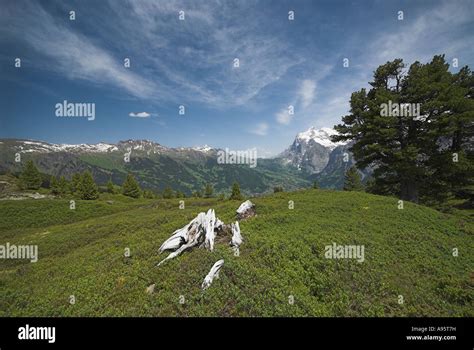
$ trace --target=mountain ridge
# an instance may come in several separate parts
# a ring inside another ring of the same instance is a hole
[[[17,172],[21,171],[21,164],[13,160],[18,153],[24,158],[35,159],[40,170],[47,174],[70,178],[74,172],[91,171],[98,184],[104,184],[110,179],[117,184],[121,184],[128,173],[135,174],[142,187],[154,190],[162,190],[167,186],[188,193],[199,190],[207,183],[213,184],[217,191],[227,191],[235,180],[239,182],[244,192],[255,194],[271,192],[274,187],[281,186],[288,190],[309,187],[315,179],[327,188],[341,188],[345,171],[348,165],[340,161],[339,156],[349,152],[347,142],[332,143],[331,136],[338,133],[332,128],[311,128],[297,134],[292,144],[283,152],[272,158],[258,158],[258,165],[256,169],[249,169],[247,165],[217,164],[217,152],[221,149],[208,146],[184,147],[168,147],[154,141],[146,140],[121,140],[115,143],[100,142],[93,144],[60,144],[28,139],[0,139],[0,172],[10,171]],[[338,158],[332,157],[333,152],[337,152]]]

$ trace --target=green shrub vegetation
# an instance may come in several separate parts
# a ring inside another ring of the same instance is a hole
[[[163,192],[163,198],[167,199],[171,199],[171,198],[175,197],[175,194],[171,187],[167,186],[167,188],[166,186]]]
[[[193,249],[157,268],[156,264],[167,255],[158,255],[158,248],[176,229],[184,226],[201,211],[214,208],[219,218],[227,223],[235,220],[236,201],[220,201],[216,198],[187,198],[185,209],[178,209],[178,199],[138,199],[105,193],[97,200],[76,200],[76,209],[71,210],[69,199],[51,199],[12,201],[0,201],[0,244],[38,244],[39,260],[35,263],[19,260],[0,260],[0,316],[469,316],[474,317],[472,268],[474,245],[472,216],[445,214],[430,208],[406,202],[402,211],[397,208],[398,198],[386,197],[353,191],[327,191],[310,189],[296,192],[283,192],[251,199],[256,204],[257,216],[240,223],[244,240],[237,258],[227,244],[217,242],[214,253],[201,249]],[[348,259],[325,259],[324,247],[333,243],[365,245],[365,261],[361,263]],[[201,283],[213,264],[222,257],[225,261],[219,277],[205,293],[200,290]],[[151,283],[157,283],[152,295],[144,291]],[[125,248],[130,248],[131,257],[124,257]],[[453,256],[453,248],[459,248],[459,256]],[[289,200],[294,201],[294,209],[288,209]],[[77,300],[73,305],[68,302],[71,295]],[[398,304],[398,295],[403,295],[404,303]],[[178,303],[181,295],[186,299],[184,304]]]

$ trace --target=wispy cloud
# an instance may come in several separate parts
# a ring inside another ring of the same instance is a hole
[[[440,3],[425,11],[411,21],[407,19],[397,22],[397,27],[391,31],[382,33],[371,42],[366,53],[367,63],[374,64],[380,64],[395,58],[403,58],[408,64],[416,60],[426,61],[432,58],[434,54],[460,55],[462,50],[468,49],[472,50],[472,42],[474,38],[474,31],[465,32],[461,35],[455,30],[470,22],[471,28],[474,24],[474,1],[456,2],[449,1]],[[404,13],[409,19],[411,13]]]
[[[8,31],[19,40],[24,40],[31,47],[46,57],[47,63],[41,65],[41,69],[50,69],[72,80],[77,79],[119,90],[133,97],[157,103],[164,101],[179,104],[195,100],[213,107],[245,106],[265,88],[281,79],[290,69],[305,60],[288,50],[288,43],[276,35],[270,35],[258,30],[258,23],[248,18],[248,8],[221,1],[193,2],[135,0],[123,2],[110,1],[104,4],[112,16],[101,17],[100,26],[97,25],[97,18],[78,17],[77,21],[59,20],[38,3],[24,2],[22,6],[8,6],[2,17],[8,24]],[[94,37],[82,33],[89,24],[94,30]],[[124,68],[123,63],[124,57],[131,57],[131,68]],[[240,67],[234,69],[232,65],[235,58],[240,59]],[[185,13],[185,21],[179,21],[178,15],[182,9]]]
[[[151,118],[150,122],[136,132],[147,133],[149,124],[167,123],[167,127],[182,134],[184,124],[193,132],[204,125],[210,128],[205,142],[216,143],[225,133],[226,123],[216,122],[217,117],[243,116],[241,123],[235,124],[247,137],[268,135],[272,130],[272,137],[254,137],[260,142],[280,147],[275,139],[302,130],[312,124],[318,126],[333,126],[348,111],[351,92],[367,87],[377,66],[400,56],[408,64],[415,60],[428,61],[434,54],[446,53],[449,61],[456,56],[461,64],[473,65],[474,49],[474,2],[467,0],[426,2],[412,1],[401,4],[405,13],[405,21],[396,21],[396,8],[389,19],[384,11],[391,7],[377,0],[369,1],[367,6],[349,4],[334,8],[309,1],[293,2],[286,0],[270,6],[268,1],[176,0],[111,0],[88,4],[79,1],[63,2],[56,0],[46,2],[6,1],[0,12],[0,44],[6,44],[5,54],[0,56],[2,62],[11,62],[13,55],[22,55],[22,61],[29,70],[20,75],[9,72],[0,78],[2,82],[13,81],[24,86],[34,84],[59,95],[81,91],[96,93],[97,102],[104,102],[104,109],[123,108],[123,100],[137,102],[125,109],[132,118]],[[286,20],[287,5],[295,6],[298,15],[293,23]],[[186,106],[186,118],[173,118],[181,104]],[[77,8],[76,21],[69,21],[67,14],[72,7]],[[350,67],[342,68],[342,57],[350,58]],[[124,57],[131,58],[131,68],[124,67]],[[111,96],[121,102],[107,106]],[[180,21],[178,17],[181,10],[185,12],[185,21]],[[294,106],[295,114],[289,114],[288,105]],[[233,67],[235,57],[239,59],[239,67]],[[154,118],[156,110],[164,118]],[[351,21],[342,20],[350,13]]]
[[[299,91],[299,98],[301,101],[302,107],[305,108],[312,104],[313,101],[315,96],[316,86],[316,82],[312,80],[306,79],[301,82],[301,83]]]
[[[461,1],[457,3],[449,2],[441,2],[421,12],[416,16],[405,8],[405,19],[387,27],[386,31],[377,31],[370,37],[366,38],[367,45],[361,53],[356,56],[350,56],[350,47],[359,47],[361,38],[357,35],[346,38],[349,49],[341,48],[341,57],[349,56],[352,64],[347,68],[342,68],[340,61],[335,64],[333,72],[339,72],[339,74],[332,74],[329,80],[324,81],[324,88],[322,99],[311,105],[312,115],[308,117],[309,125],[324,126],[331,126],[340,122],[342,116],[348,113],[351,93],[364,87],[369,88],[368,82],[372,80],[373,71],[380,65],[396,58],[402,58],[408,66],[415,61],[427,62],[436,54],[446,54],[448,63],[455,57],[460,58],[460,66],[468,63],[472,64],[474,48],[470,43],[474,41],[474,31],[465,31],[462,26],[469,25],[474,26],[474,2]],[[394,21],[397,15],[394,11]],[[470,62],[465,61],[470,58]]]
[[[284,108],[282,109],[276,113],[275,117],[277,122],[284,125],[288,125],[291,121],[294,115],[295,114],[290,114],[289,108]]]
[[[134,112],[130,112],[129,115],[130,117],[141,118],[148,118],[152,115],[150,113],[146,112],[140,112],[136,113]]]
[[[115,57],[109,52],[93,43],[90,39],[74,31],[72,25],[68,27],[54,19],[50,14],[37,4],[29,3],[23,7],[7,7],[2,17],[3,22],[5,16],[11,16],[17,19],[8,23],[11,25],[4,29],[14,35],[21,33],[17,40],[24,40],[41,55],[46,56],[47,61],[37,62],[38,67],[44,69],[52,69],[72,80],[79,79],[102,85],[106,85],[121,89],[125,91],[132,96],[140,98],[151,98],[158,89],[156,83],[139,75],[131,70],[127,70],[122,64],[123,58]]]
[[[269,128],[269,126],[267,123],[263,122],[261,123],[256,124],[254,128],[249,131],[252,133],[261,136],[266,136]]]

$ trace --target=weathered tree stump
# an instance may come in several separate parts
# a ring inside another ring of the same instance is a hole
[[[256,211],[255,204],[254,204],[249,200],[247,200],[240,205],[236,212],[237,220],[244,220],[248,218],[252,217],[256,215]]]

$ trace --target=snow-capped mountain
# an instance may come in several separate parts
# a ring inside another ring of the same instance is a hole
[[[104,186],[109,180],[120,186],[131,172],[143,188],[159,192],[168,187],[181,191],[189,195],[194,191],[201,191],[209,182],[213,185],[216,193],[228,191],[236,180],[244,193],[263,193],[272,191],[274,187],[284,185],[288,190],[310,186],[309,180],[292,167],[285,166],[279,159],[259,159],[258,167],[252,168],[245,164],[218,164],[218,149],[207,146],[169,148],[149,140],[127,140],[112,144],[107,143],[70,145],[64,144],[55,144],[39,141],[12,139],[0,139],[0,174],[10,173],[18,175],[22,172],[27,161],[32,160],[44,178],[47,185],[51,175],[62,176],[70,180],[74,174],[90,171],[94,179],[99,185]]]
[[[120,141],[116,144],[106,143],[102,142],[94,144],[56,144],[39,141],[25,140],[10,140],[11,147],[16,151],[20,153],[55,153],[59,152],[78,153],[101,153],[124,152],[143,152],[148,154],[173,153],[179,152],[194,151],[205,153],[208,153],[214,149],[208,145],[193,147],[169,148],[152,141],[146,140],[130,140]]]
[[[269,159],[259,159],[257,168],[250,168],[244,165],[236,166],[223,166],[217,162],[219,149],[208,146],[170,148],[149,140],[130,140],[120,141],[114,144],[104,142],[93,144],[56,144],[34,140],[0,139],[0,174],[6,172],[17,174],[21,172],[25,161],[32,159],[43,174],[58,176],[65,176],[68,180],[76,173],[81,173],[90,170],[98,184],[104,185],[110,179],[117,184],[121,184],[130,172],[136,175],[142,187],[161,191],[167,186],[189,193],[203,188],[206,183],[212,182],[217,190],[226,191],[234,181],[240,182],[242,189],[250,193],[263,193],[271,190],[276,186],[284,186],[288,189],[307,187],[315,180],[324,188],[341,188],[345,171],[354,164],[352,155],[346,160],[350,145],[344,142],[333,142],[330,137],[336,134],[335,130],[328,128],[312,128],[297,134],[292,144],[279,156]]]
[[[17,140],[15,146],[16,150],[21,153],[28,153],[35,152],[39,153],[62,152],[108,152],[118,150],[118,149],[115,145],[103,143],[91,144],[78,144],[74,145],[70,144],[52,144],[44,142],[37,141],[21,140]]]
[[[331,152],[340,146],[344,146],[348,142],[333,142],[330,137],[338,133],[333,129],[324,127],[326,128],[317,129],[312,127],[307,130],[297,134],[294,141],[290,147],[278,157],[283,159],[286,163],[291,164],[301,170],[313,174],[321,172],[328,164]]]
[[[202,152],[206,153],[212,150],[213,150],[213,148],[207,145],[203,145],[205,146],[197,146],[192,148],[193,150]]]
[[[332,150],[338,146],[346,144],[348,142],[339,141],[341,142],[334,142],[331,140],[331,136],[338,135],[337,131],[331,128],[324,127],[320,129],[316,129],[315,127],[312,127],[307,130],[303,132],[297,134],[296,139],[299,142],[303,143],[307,143],[312,140],[317,143],[323,146]]]

